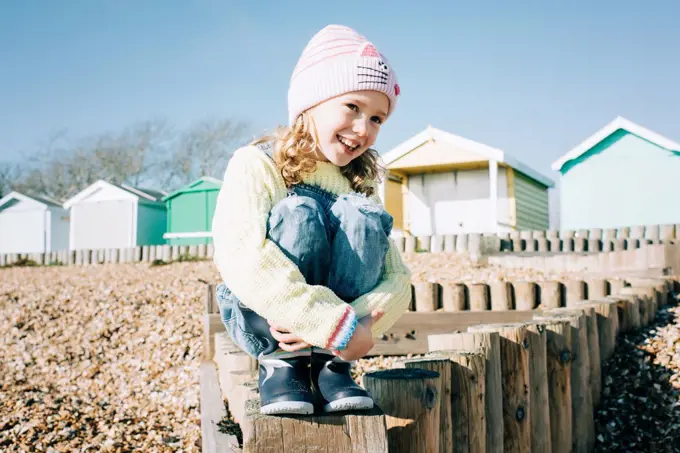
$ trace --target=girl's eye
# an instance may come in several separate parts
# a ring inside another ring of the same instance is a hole
[[[374,116],[373,118],[372,116],[372,121],[376,122],[378,124],[382,124],[382,119],[380,117]]]
[[[359,111],[358,106],[357,106],[354,104],[348,103],[350,104],[346,104],[347,107],[352,110],[356,112],[358,112]]]

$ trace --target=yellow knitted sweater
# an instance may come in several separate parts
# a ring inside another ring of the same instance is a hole
[[[382,280],[373,290],[348,304],[338,297],[327,287],[307,284],[300,271],[267,236],[266,226],[269,213],[275,204],[287,196],[285,183],[273,161],[255,146],[247,146],[236,150],[228,165],[222,188],[219,193],[213,219],[212,231],[215,250],[214,261],[225,283],[240,301],[268,320],[286,328],[314,346],[341,350],[349,340],[359,319],[370,314],[374,309],[381,309],[386,314],[371,328],[375,337],[380,336],[406,311],[411,299],[410,272],[402,260],[399,252],[391,238]],[[349,182],[332,163],[318,162],[316,171],[304,178],[304,183],[316,186],[338,195],[353,192]],[[372,198],[382,204],[376,193]]]

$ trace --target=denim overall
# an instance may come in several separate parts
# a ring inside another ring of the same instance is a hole
[[[315,186],[304,184],[297,184],[288,190],[288,196],[276,204],[271,211],[267,223],[267,238],[276,244],[282,251],[299,269],[308,284],[326,286],[340,298],[349,303],[373,289],[381,279],[394,218],[383,207],[357,192],[338,196]],[[243,313],[250,310],[222,283],[216,287],[216,297],[224,325],[234,343],[254,358],[274,352],[278,346],[256,334],[245,318]],[[271,158],[273,150],[271,142],[257,146]]]

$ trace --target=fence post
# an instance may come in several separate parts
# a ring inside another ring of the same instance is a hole
[[[500,311],[513,310],[511,284],[505,281],[499,281],[489,283],[490,289],[490,294],[491,310]]]
[[[589,386],[590,378],[590,361],[588,351],[586,315],[581,310],[563,308],[546,311],[544,316],[538,316],[534,319],[542,321],[553,318],[569,320],[572,329],[571,342],[572,360],[571,373],[572,407],[572,440],[574,453],[589,453],[594,445],[595,437],[592,398],[592,392]]]
[[[544,324],[537,321],[526,322],[529,354],[530,396],[530,403],[532,452],[551,452],[550,433],[550,426],[549,395],[546,352],[547,344],[547,332]]]
[[[444,251],[449,253],[454,252],[455,252],[456,248],[456,236],[454,235],[445,235],[444,238]]]
[[[430,312],[435,311],[438,307],[438,291],[439,287],[438,283],[428,282],[422,283],[413,283],[415,299],[415,311],[422,312]]]
[[[363,384],[378,406],[384,410],[386,420],[388,444],[390,453],[430,453],[439,451],[439,440],[441,381],[438,373],[421,369],[393,369],[367,373],[363,377]]]
[[[485,311],[489,310],[489,297],[488,286],[483,283],[473,283],[467,285],[468,287],[470,302],[470,311]]]
[[[513,284],[515,295],[515,310],[533,310],[536,306],[536,288],[534,282],[523,281],[513,282]]]
[[[562,306],[562,292],[561,290],[562,286],[560,282],[556,281],[544,281],[538,283],[540,290],[540,307],[544,309],[558,308]]]
[[[503,399],[500,354],[500,335],[496,332],[467,332],[461,333],[434,335],[428,335],[428,350],[435,354],[440,351],[455,350],[475,352],[481,353],[485,358],[486,363],[485,374],[486,396],[485,402],[486,424],[486,453],[503,453],[503,440],[504,436],[503,421]]]
[[[549,400],[550,435],[551,453],[571,453],[573,440],[572,433],[572,416],[571,365],[572,360],[571,339],[571,326],[567,320],[550,319],[540,321],[546,328],[546,367],[548,384]]]
[[[442,252],[444,249],[444,236],[442,235],[434,235],[431,239],[430,247],[429,251],[433,252],[434,253]]]
[[[412,359],[404,361],[405,368],[410,369],[424,369],[438,373],[441,382],[440,413],[439,438],[439,452],[450,452],[454,451],[454,428],[452,410],[452,402],[460,397],[452,391],[453,382],[452,377],[452,361],[447,357],[427,356],[424,358]],[[455,416],[460,417],[460,413]]]
[[[597,322],[598,343],[598,347],[601,365],[610,359],[614,352],[616,347],[616,342],[618,326],[618,310],[615,301],[581,301],[576,304],[577,308],[586,307],[592,307],[595,311],[595,318]]]
[[[503,387],[504,453],[510,453],[531,452],[531,430],[530,393],[524,390],[530,388],[529,373],[529,358],[527,330],[524,324],[514,323],[515,324],[483,325],[472,326],[468,328],[468,332],[498,332],[501,337],[500,342],[500,352]]]
[[[458,283],[452,283],[446,282],[442,284],[442,307],[444,311],[451,312],[456,312],[465,310],[466,306],[465,285]]]
[[[416,245],[417,247],[416,238],[413,236],[407,236],[405,239],[405,250],[404,248],[405,253],[412,253],[416,252]]]

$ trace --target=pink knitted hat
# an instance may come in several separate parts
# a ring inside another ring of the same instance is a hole
[[[289,122],[291,126],[302,112],[326,100],[352,91],[373,90],[386,94],[390,101],[388,116],[393,112],[400,90],[394,70],[390,66],[388,60],[364,37],[349,27],[338,25],[328,25],[312,37],[303,51],[291,77],[288,95]]]

